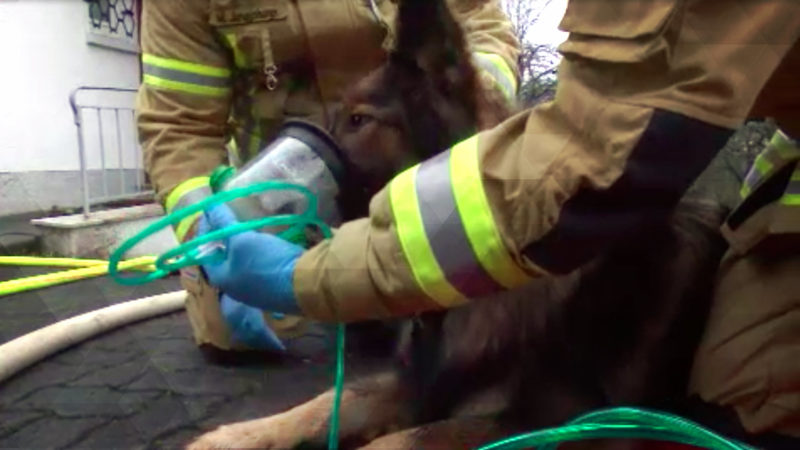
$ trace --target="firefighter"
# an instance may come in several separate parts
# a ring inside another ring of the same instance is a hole
[[[342,90],[381,64],[395,37],[396,0],[249,0],[148,0],[143,2],[141,37],[143,80],[137,102],[138,129],[145,156],[145,167],[167,213],[195,203],[210,195],[208,174],[227,159],[237,165],[245,162],[271,141],[284,119],[297,116],[326,127],[326,119]],[[290,316],[278,319],[238,300],[234,295],[211,287],[194,267],[182,271],[181,281],[188,293],[186,306],[196,342],[213,361],[229,361],[242,350],[283,350],[283,339],[303,334],[309,321]],[[497,0],[482,2],[451,0],[451,8],[464,27],[466,40],[487,87],[496,89],[509,99],[516,95],[519,44]],[[197,214],[176,225],[175,234],[181,242],[194,236]]]
[[[452,307],[500,290],[518,287],[533,278],[571,272],[649,221],[666,218],[683,194],[739,125],[751,114],[774,117],[787,133],[776,137],[773,150],[755,165],[762,177],[751,177],[753,196],[726,224],[746,244],[735,244],[722,269],[722,278],[707,337],[695,365],[693,389],[709,401],[735,407],[748,429],[800,437],[800,362],[797,239],[799,229],[796,142],[798,120],[798,97],[797,42],[800,35],[800,3],[795,0],[741,1],[670,0],[614,2],[571,0],[559,28],[570,33],[559,49],[563,56],[555,100],[519,114],[398,175],[371,200],[370,217],[345,223],[332,238],[306,251],[276,237],[249,232],[229,238],[226,262],[204,267],[213,285],[254,307],[326,320],[350,322]],[[236,218],[222,205],[200,218],[201,232],[231,224]],[[787,252],[782,263],[764,262],[755,242],[770,234],[771,247]],[[764,88],[770,80],[784,80],[782,89]],[[766,285],[752,276],[766,273],[775,284]],[[745,314],[754,300],[761,302],[754,317]],[[765,301],[764,295],[776,296],[775,303]]]
[[[797,42],[763,89],[753,110],[755,116],[774,116],[780,128],[774,135],[766,148],[756,159],[742,186],[740,203],[727,219],[720,231],[730,246],[721,263],[711,309],[704,336],[697,351],[690,381],[690,391],[706,404],[699,415],[712,424],[723,422],[727,411],[734,411],[743,432],[761,435],[760,448],[800,448],[800,305],[800,143],[800,88],[797,75],[800,71],[800,42]]]

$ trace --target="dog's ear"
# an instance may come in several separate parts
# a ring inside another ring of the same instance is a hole
[[[461,28],[457,22],[446,0],[400,0],[397,22],[398,26],[396,46],[393,58],[395,62],[408,65],[413,64],[424,71],[430,76],[440,77],[463,70],[463,65],[469,65],[469,57]]]
[[[476,129],[478,81],[461,27],[453,14],[463,14],[464,6],[459,5],[457,11],[452,11],[447,0],[399,0],[396,45],[390,57],[393,76],[397,78],[395,85],[403,92],[404,111],[413,111],[415,115],[409,122],[417,153],[424,159],[442,150],[473,133]]]

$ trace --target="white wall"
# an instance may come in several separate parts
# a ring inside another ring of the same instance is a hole
[[[81,85],[137,88],[139,80],[139,68],[137,55],[86,44],[87,4],[81,0],[0,0],[0,7],[0,126],[0,172],[57,171],[78,171],[77,136],[68,99],[71,90]],[[129,131],[123,131],[124,140],[131,145]],[[100,167],[96,157],[91,157],[91,167]],[[86,144],[91,148],[96,146],[96,140]],[[110,139],[117,140],[113,134]]]

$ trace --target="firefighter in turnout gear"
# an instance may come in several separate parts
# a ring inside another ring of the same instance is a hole
[[[210,196],[209,173],[227,160],[237,166],[249,160],[270,141],[286,118],[302,118],[323,126],[341,91],[380,65],[393,42],[396,0],[144,0],[141,35],[143,79],[137,102],[138,129],[145,155],[145,165],[161,203],[169,213]],[[309,320],[295,316],[275,317],[245,304],[208,284],[196,268],[182,271],[182,283],[189,293],[186,306],[197,344],[215,356],[231,356],[228,350],[281,349],[283,339],[303,334]],[[497,0],[482,2],[451,0],[450,7],[462,25],[476,66],[481,69],[481,80],[510,100],[516,95],[518,42]],[[194,235],[197,215],[184,220],[174,230],[181,242]]]
[[[800,232],[797,137],[800,133],[798,42],[800,35],[800,3],[795,0],[739,1],[674,0],[607,2],[589,0],[571,0],[559,27],[570,35],[559,49],[563,56],[555,100],[517,114],[491,130],[483,131],[398,175],[371,200],[370,217],[345,223],[333,237],[304,252],[271,235],[232,236],[226,264],[206,267],[212,284],[234,291],[238,300],[264,309],[299,314],[320,320],[351,322],[453,307],[494,292],[517,287],[533,278],[567,273],[587,262],[653,218],[665,218],[739,125],[750,116],[773,117],[782,130],[756,164],[743,189],[744,201],[726,223],[724,233],[732,246],[724,262],[707,334],[696,359],[691,389],[705,400],[735,410],[746,430],[800,437],[800,376],[798,238]],[[200,220],[212,229],[234,221],[222,207]]]

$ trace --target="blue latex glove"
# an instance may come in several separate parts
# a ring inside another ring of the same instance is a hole
[[[203,268],[211,283],[238,301],[262,310],[292,314],[297,314],[301,312],[297,305],[293,290],[292,280],[296,261],[303,252],[303,248],[275,236],[254,231],[248,231],[228,237],[224,242],[226,257],[222,262],[204,264]],[[216,206],[201,216],[198,222],[198,234],[202,235],[214,230],[236,224],[237,220],[230,208],[223,204]]]
[[[221,294],[220,303],[222,315],[230,329],[233,339],[242,344],[254,349],[264,350],[279,351],[283,352],[287,349],[274,332],[267,325],[264,319],[263,312],[258,309],[237,301],[226,294]]]

